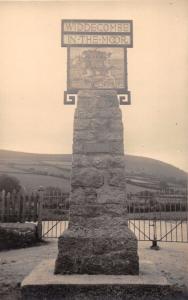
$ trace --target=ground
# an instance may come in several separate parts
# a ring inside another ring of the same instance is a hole
[[[30,273],[30,271],[44,259],[55,258],[57,254],[57,239],[49,239],[45,242],[33,247],[21,249],[5,251],[0,251],[0,300],[17,300],[21,299],[20,288],[20,284],[24,277]],[[184,295],[178,296],[177,300],[183,300],[188,299],[188,244],[178,243],[167,243],[165,242],[160,244],[160,250],[151,250],[150,247],[151,243],[147,242],[139,242],[139,256],[141,260],[151,260],[156,266],[156,268],[162,272],[172,284],[176,285],[176,287],[182,289]]]

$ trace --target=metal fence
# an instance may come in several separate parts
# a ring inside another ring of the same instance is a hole
[[[66,220],[67,218],[69,207],[69,197],[68,193],[63,193],[59,191],[54,191],[48,192],[42,190],[44,189],[40,189],[36,192],[34,192],[27,194],[23,191],[18,192],[14,190],[12,193],[8,192],[6,193],[4,190],[0,192],[0,222],[26,222],[32,221],[36,222],[38,219],[47,220]]]
[[[127,196],[128,226],[135,234],[139,241],[151,241],[154,248],[157,247],[157,242],[188,242],[188,207],[186,194],[176,194],[162,191],[157,193],[129,194]],[[58,237],[68,227],[68,222],[63,221],[60,219],[43,222],[43,237],[49,238]]]
[[[188,206],[186,193],[177,193],[162,191],[154,193],[150,193],[146,191],[138,194],[127,194],[128,227],[136,234],[138,241],[151,241],[153,246],[156,247],[158,242],[188,242]],[[0,218],[1,222],[24,222],[26,221],[41,222],[42,226],[42,236],[45,238],[58,238],[68,226],[69,212],[69,195],[58,191],[46,192],[42,191],[28,195],[14,192],[5,194],[5,192],[0,193]]]
[[[12,193],[3,191],[0,194],[0,221],[3,222],[21,222],[32,221],[36,222],[37,221],[39,216],[40,200],[40,193],[36,193],[26,194],[23,191],[19,192],[13,191]]]
[[[140,195],[128,194],[127,208],[128,210],[128,224],[130,229],[134,232],[137,237],[138,241],[152,241],[152,246],[157,248],[157,242],[188,242],[188,206],[187,197],[186,193],[178,194],[180,193],[175,194],[175,193],[166,191],[162,191],[162,192],[142,194]]]

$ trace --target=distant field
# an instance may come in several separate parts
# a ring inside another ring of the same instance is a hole
[[[126,189],[127,193],[132,193],[134,194],[140,192],[144,190],[146,190],[146,189],[146,188],[145,188],[138,186],[127,183],[126,185]],[[149,188],[147,188],[147,190],[148,191],[153,192],[157,191],[156,190]]]
[[[58,178],[56,177],[32,174],[21,174],[18,173],[13,175],[18,178],[22,185],[26,190],[28,192],[35,191],[41,186],[46,187],[51,186],[58,187],[64,191],[65,192],[69,192],[69,181],[62,178]]]
[[[17,177],[20,181],[20,182],[28,191],[35,190],[40,186],[52,186],[61,188],[65,192],[69,191],[72,157],[72,155],[68,154],[37,154],[17,152],[15,151],[0,150],[0,175],[5,174]],[[125,160],[127,180],[130,180],[127,184],[127,193],[137,193],[145,190],[153,192],[159,189],[160,181],[165,180],[169,186],[173,186],[175,184],[178,189],[182,189],[182,182],[186,182],[187,174],[183,171],[171,165],[153,159],[142,157],[126,155]]]

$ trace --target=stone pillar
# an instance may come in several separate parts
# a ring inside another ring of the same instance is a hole
[[[129,229],[127,225],[124,155],[123,138],[123,127],[121,113],[118,102],[116,92],[107,90],[81,90],[78,95],[78,103],[74,118],[74,129],[73,152],[70,206],[70,220],[68,228],[59,239],[58,244],[59,251],[55,266],[55,274],[120,274],[125,275],[130,274],[134,275],[139,273],[139,262],[137,252],[137,241],[135,236]]]

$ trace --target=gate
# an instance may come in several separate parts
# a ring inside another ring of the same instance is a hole
[[[172,192],[163,191],[152,193],[146,191],[135,194],[127,193],[128,227],[134,232],[139,241],[151,241],[154,248],[157,248],[157,242],[175,242],[188,243],[188,209],[187,192]],[[49,191],[47,192],[39,189],[38,193],[25,194],[21,192],[16,193],[15,191],[6,194],[4,191],[0,193],[0,222],[37,222],[40,235],[44,238],[58,238],[68,226],[69,214],[69,194],[58,191]]]
[[[187,197],[186,193],[177,194],[168,192],[164,192],[150,193],[147,191],[139,194],[127,194],[128,225],[130,229],[134,232],[139,241],[151,241],[154,248],[157,248],[157,242],[175,242],[188,243],[188,212]],[[44,195],[43,204],[43,211],[42,234],[44,238],[58,238],[68,226],[68,214],[69,208],[68,197],[65,202],[60,194],[55,194],[51,195]],[[48,209],[48,213],[44,214],[46,206]]]
[[[128,214],[129,218],[128,222],[130,229],[134,232],[137,237],[138,241],[152,241],[152,247],[157,249],[158,247],[157,242],[179,242],[183,243],[188,242],[188,210],[187,193],[184,192],[176,194],[176,193],[167,191],[163,192],[151,193],[146,191],[145,193],[137,194],[127,194],[128,202]]]
[[[57,220],[59,221],[42,221],[42,237],[45,238],[58,238],[68,227],[68,219],[67,221],[63,220],[65,221]]]
[[[53,190],[50,192],[43,192],[41,195],[41,201],[42,211],[41,215],[42,229],[42,237],[45,238],[56,238],[60,236],[68,226],[69,212],[69,193],[64,193],[58,190],[57,191]]]

